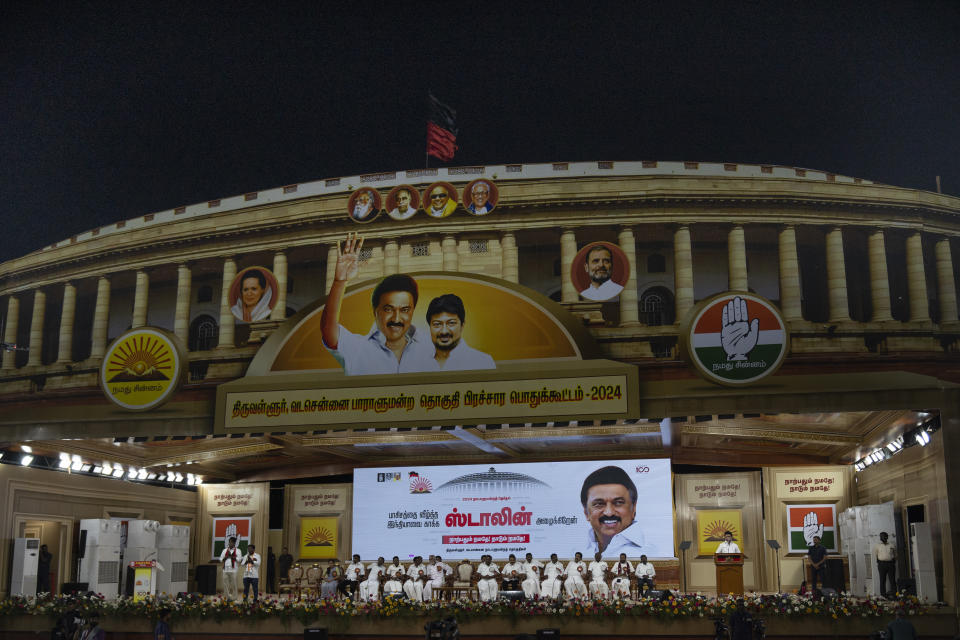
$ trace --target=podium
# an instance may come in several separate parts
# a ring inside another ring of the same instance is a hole
[[[731,593],[736,594],[743,594],[744,590],[743,579],[743,567],[744,557],[742,553],[733,553],[729,554],[715,554],[716,580],[718,595]]]

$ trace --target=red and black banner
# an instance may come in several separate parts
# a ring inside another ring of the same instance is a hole
[[[429,96],[429,114],[427,126],[427,154],[446,162],[452,160],[457,149],[456,138],[458,131],[456,124],[456,111],[436,99],[431,92]]]

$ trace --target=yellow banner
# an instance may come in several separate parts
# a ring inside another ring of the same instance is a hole
[[[270,430],[307,425],[353,423],[395,423],[411,421],[455,424],[492,419],[531,418],[542,416],[575,415],[582,416],[625,413],[628,407],[628,378],[624,375],[605,376],[459,382],[455,383],[356,387],[227,393],[224,414],[224,430],[263,427]]]
[[[697,513],[697,527],[698,555],[713,555],[719,543],[723,541],[723,533],[728,530],[733,534],[733,539],[743,552],[744,547],[742,517],[742,513],[740,509],[732,510],[699,509]]]
[[[304,559],[328,559],[337,557],[338,531],[338,517],[302,517],[300,521],[300,545],[299,558]]]
[[[134,568],[134,581],[133,598],[134,602],[142,600],[151,595],[151,586],[152,576],[154,568]]]

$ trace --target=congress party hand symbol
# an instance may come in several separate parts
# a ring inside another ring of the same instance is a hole
[[[721,344],[727,355],[727,359],[731,361],[746,360],[749,353],[756,345],[759,337],[759,320],[755,319],[751,322],[748,316],[747,303],[738,296],[728,303],[722,311]]]
[[[803,535],[808,547],[814,545],[813,539],[815,536],[822,539],[824,527],[823,524],[818,524],[818,518],[816,512],[809,512],[804,516]]]

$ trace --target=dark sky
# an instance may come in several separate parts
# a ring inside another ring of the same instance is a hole
[[[427,89],[456,109],[461,130],[455,165],[554,161],[651,159],[774,163],[826,170],[892,184],[933,190],[939,173],[944,192],[960,196],[960,2],[703,3],[574,2],[396,3],[53,3],[25,1],[7,4],[0,15],[0,215],[4,232],[0,261],[100,225],[185,204],[319,178],[423,167]]]

